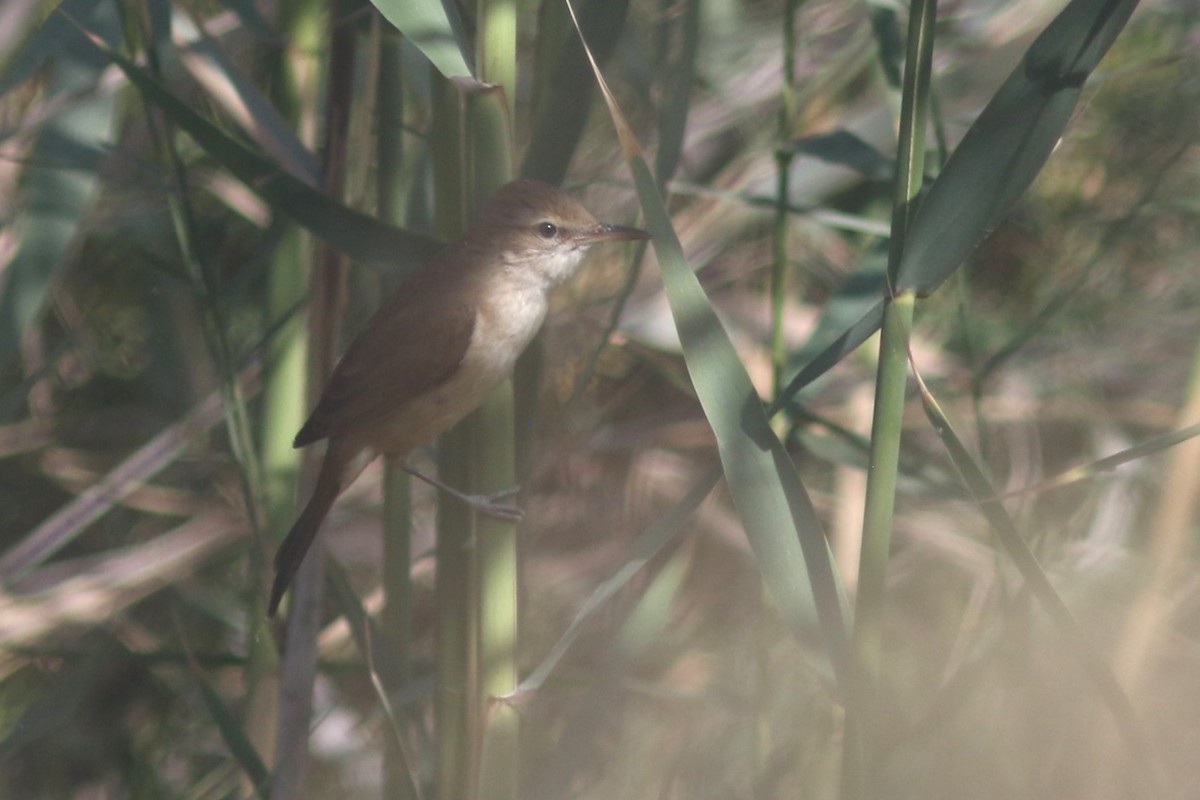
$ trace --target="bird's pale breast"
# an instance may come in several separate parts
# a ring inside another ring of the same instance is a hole
[[[404,459],[415,448],[431,440],[455,424],[480,405],[491,391],[512,373],[516,360],[539,329],[546,315],[547,299],[543,290],[529,286],[489,293],[478,307],[472,335],[459,370],[448,380],[436,388],[400,406],[376,429],[363,432],[370,437],[368,445],[377,452],[396,459]]]

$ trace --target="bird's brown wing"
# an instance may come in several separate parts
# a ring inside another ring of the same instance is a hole
[[[456,372],[467,349],[475,323],[474,307],[461,301],[464,286],[458,276],[441,270],[449,265],[435,262],[412,278],[380,308],[349,347],[336,368],[313,413],[295,438],[294,447],[300,447],[327,437],[335,437],[378,425],[405,403],[445,382]]]

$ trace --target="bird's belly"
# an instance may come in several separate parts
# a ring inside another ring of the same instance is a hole
[[[516,360],[541,325],[545,312],[543,303],[540,308],[513,316],[481,314],[478,318],[470,343],[457,372],[440,386],[403,405],[385,419],[372,437],[375,451],[391,457],[403,459],[415,448],[431,440],[454,425],[483,403],[489,393],[511,374]]]
[[[438,388],[402,406],[384,420],[379,430],[372,433],[375,450],[387,456],[403,458],[415,448],[433,439],[451,427],[481,404],[491,390],[502,381],[503,375],[494,378],[485,375],[464,376],[449,381]]]

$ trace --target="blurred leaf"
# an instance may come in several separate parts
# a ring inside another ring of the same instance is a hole
[[[199,30],[185,16],[176,19],[175,41],[179,60],[205,89],[210,97],[269,155],[294,175],[314,187],[318,185],[320,169],[317,159],[304,145],[276,108],[251,80],[233,65],[215,41]]]
[[[555,64],[539,65],[538,74],[549,82],[544,93],[546,98],[539,110],[520,172],[521,177],[538,180],[555,185],[561,184],[586,124],[595,86],[587,59],[578,37],[573,34],[563,40]],[[580,11],[580,23],[596,58],[602,64],[611,56],[624,28],[629,0],[592,0]]]
[[[73,242],[98,186],[97,164],[91,158],[109,139],[116,108],[115,94],[93,90],[100,71],[89,48],[81,52],[69,50],[53,61],[47,94],[54,96],[80,93],[44,126],[31,152],[31,163],[23,170],[20,188],[20,211],[15,220],[15,252],[0,275],[0,373],[6,370],[16,357],[19,340],[25,330],[45,308],[48,291]],[[100,22],[106,29],[115,24],[109,13]],[[53,42],[62,46],[69,37],[63,34]]]
[[[381,637],[376,625],[366,611],[360,597],[354,588],[344,568],[331,554],[327,554],[326,559],[325,587],[329,594],[330,601],[344,619],[368,669],[374,671],[378,665],[374,661],[378,659],[378,654],[373,653],[372,643],[379,641]],[[389,665],[384,665],[383,671],[387,674]]]
[[[890,86],[898,90],[901,85],[901,71],[900,66],[904,51],[897,18],[897,3],[882,0],[871,0],[867,3],[870,9],[872,31],[877,42],[881,67]]]
[[[587,769],[589,755],[593,753],[597,729],[607,727],[607,715],[622,705],[621,697],[628,691],[627,682],[641,661],[661,652],[670,640],[679,595],[688,576],[689,552],[681,550],[672,555],[657,573],[649,577],[649,582],[617,633],[600,648],[592,665],[594,677],[569,720],[556,732],[554,758],[538,765],[524,781],[522,797],[538,800],[546,800],[576,796],[571,787],[578,784],[577,776]]]
[[[78,29],[78,23],[91,21],[93,13],[102,0],[64,0],[33,33],[4,69],[0,79],[0,98],[14,87],[24,82],[45,65],[51,59],[63,52],[78,54],[81,48],[86,52],[84,34]],[[103,35],[112,43],[114,29],[106,24]]]
[[[681,31],[682,43],[678,59],[671,67],[663,83],[663,93],[659,111],[659,146],[656,155],[655,174],[659,187],[665,186],[674,174],[681,156],[692,94],[695,86],[695,71],[700,38],[700,0],[689,0],[683,9]]]
[[[123,652],[106,638],[98,642],[93,640],[81,659],[73,665],[57,670],[53,678],[55,690],[42,692],[31,698],[4,698],[4,704],[10,714],[20,710],[19,718],[8,726],[7,732],[0,744],[0,763],[8,763],[21,749],[39,746],[39,741],[59,734],[77,721],[88,705],[95,702],[97,686],[121,667]]]
[[[1125,25],[1138,0],[1072,0],[1030,47],[1019,65],[975,121],[918,208],[907,237],[895,287],[898,292],[913,291],[923,295],[933,292],[953,273],[1002,220],[1038,174],[1065,129],[1088,76]]]
[[[252,0],[220,0],[221,4],[235,13],[242,24],[252,36],[270,40],[278,35],[272,25],[265,19]]]
[[[927,417],[942,441],[962,480],[986,519],[991,529],[1009,555],[1034,596],[1065,641],[1066,647],[1079,662],[1113,716],[1119,733],[1129,748],[1128,758],[1143,780],[1143,787],[1134,796],[1163,797],[1158,764],[1141,723],[1128,697],[1105,661],[1054,587],[1002,504],[991,482],[956,434],[949,420],[925,384],[914,362],[912,369]]]
[[[0,559],[0,577],[6,580],[15,579],[41,564],[74,540],[93,522],[108,512],[112,507],[175,461],[196,438],[207,432],[221,420],[223,409],[220,394],[214,392],[194,407],[187,417],[168,427],[115,467],[100,480],[79,494],[7,550]],[[245,380],[254,387],[257,368],[247,369]]]
[[[1113,470],[1124,464],[1175,446],[1200,435],[1200,425],[1193,425],[1158,436],[1134,446],[1084,465],[1067,470],[1049,479],[1005,493],[1004,498],[1036,492],[1043,492],[1067,486]]]
[[[166,586],[193,576],[204,561],[234,544],[245,542],[246,526],[244,519],[222,509],[197,514],[175,528],[129,546],[108,550],[70,563],[56,562],[20,580],[5,575],[6,594],[0,595],[0,640],[9,648],[30,647],[69,628],[80,630],[103,625]],[[9,650],[0,650],[0,656],[9,654]]]
[[[447,78],[471,77],[474,73],[473,62],[474,49],[469,40],[456,4],[453,0],[371,0],[383,16],[420,49],[433,65]]]
[[[169,48],[170,44],[172,13],[172,7],[171,0],[144,0],[145,13],[150,23],[150,32],[154,45],[161,50]]]
[[[146,99],[163,109],[175,123],[232,173],[270,203],[274,208],[359,262],[393,273],[403,274],[425,262],[441,248],[441,244],[430,237],[390,226],[348,207],[281,169],[277,164],[233,137],[199,114],[139,66],[115,51],[104,49],[106,53],[125,73]],[[93,40],[94,47],[104,48]]]
[[[845,166],[855,170],[868,177],[874,178],[888,176],[894,168],[893,160],[881,154],[878,150],[855,134],[845,130],[839,130],[832,133],[804,138],[792,142],[788,148],[792,153],[808,155],[830,163]]]
[[[720,469],[715,467],[691,487],[685,497],[651,525],[633,544],[624,562],[615,574],[600,584],[583,605],[564,633],[541,661],[518,686],[515,695],[535,691],[540,688],[581,631],[584,623],[612,597],[682,530],[695,511],[712,490],[720,478]]]
[[[265,798],[269,797],[270,774],[262,759],[243,729],[241,724],[230,712],[221,698],[196,668],[193,672],[195,681],[205,705],[223,740],[238,764],[250,780],[257,796]]]

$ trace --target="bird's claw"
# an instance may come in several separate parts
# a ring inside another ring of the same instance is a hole
[[[483,515],[506,522],[520,522],[524,516],[524,512],[516,506],[498,502],[519,492],[519,487],[511,487],[511,488],[488,494],[461,495],[461,499],[477,512]]]

